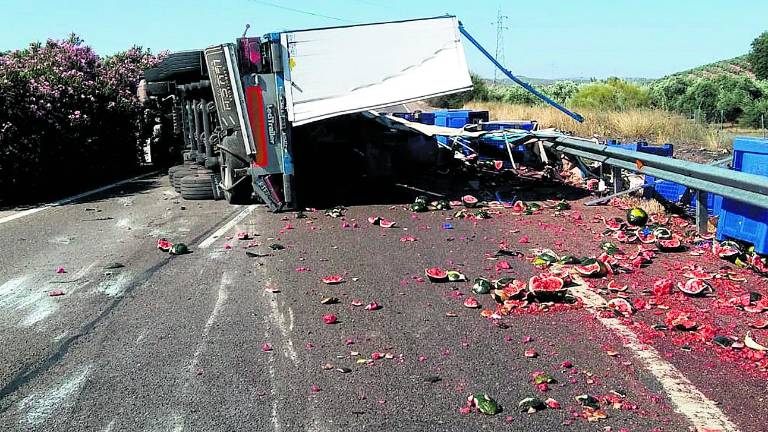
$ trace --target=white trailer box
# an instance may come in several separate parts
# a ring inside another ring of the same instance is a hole
[[[286,96],[289,120],[296,126],[340,115],[409,102],[471,89],[472,85],[461,41],[457,19],[451,16],[384,23],[284,32],[280,34],[283,57]]]

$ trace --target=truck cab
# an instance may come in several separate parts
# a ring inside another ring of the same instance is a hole
[[[306,139],[317,134],[301,132],[343,116],[472,89],[456,17],[445,16],[424,19],[269,33],[259,37],[241,37],[233,42],[211,46],[203,50],[172,53],[154,68],[146,71],[143,87],[146,98],[173,119],[173,130],[184,142],[183,165],[171,168],[172,181],[184,198],[224,198],[233,203],[257,199],[274,211],[296,207],[294,154],[309,144],[293,140],[294,136]],[[338,165],[327,169],[345,169]]]

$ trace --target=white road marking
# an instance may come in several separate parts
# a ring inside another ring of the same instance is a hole
[[[584,285],[580,284],[570,290],[580,298],[591,312],[603,325],[616,334],[624,341],[624,346],[634,354],[648,371],[654,375],[675,407],[676,411],[686,417],[697,430],[711,429],[726,432],[738,432],[737,426],[729,420],[722,410],[702,393],[674,366],[663,359],[656,349],[640,342],[636,334],[617,319],[602,317],[597,309],[608,304],[604,298]]]
[[[256,209],[257,205],[249,205],[236,216],[226,224],[219,229],[210,236],[204,240],[198,245],[198,249],[203,249],[208,247],[225,234],[234,226],[245,218]]]
[[[295,350],[293,342],[290,336],[290,328],[284,313],[281,312],[278,304],[275,298],[269,299],[270,311],[270,315],[274,323],[276,323],[285,341],[285,346],[284,355],[292,360],[296,364],[298,364],[298,356]]]
[[[118,186],[129,183],[158,173],[156,172],[152,172],[116,182],[99,188],[95,189],[70,197],[66,198],[38,207],[21,211],[0,219],[0,224],[8,222],[28,216],[53,207],[69,203],[88,196],[105,191]]]
[[[28,396],[19,403],[19,410],[23,412],[19,420],[19,424],[25,424],[33,426],[37,426],[43,423],[51,416],[55,414],[61,417],[61,411],[71,407],[75,403],[77,396],[80,392],[90,372],[90,366],[86,366],[70,374],[56,387],[40,393],[34,393]]]
[[[200,341],[198,344],[188,367],[191,374],[194,374],[199,364],[200,358],[205,351],[209,334],[211,329],[224,307],[228,299],[229,294],[227,288],[232,282],[231,276],[226,270],[222,275],[218,291],[217,299],[211,314],[205,324],[203,330]],[[187,380],[184,385],[183,392],[186,394],[191,381]]]

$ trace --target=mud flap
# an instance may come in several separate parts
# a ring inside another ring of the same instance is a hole
[[[278,212],[282,210],[285,204],[274,189],[268,176],[258,176],[252,173],[253,188],[254,192],[269,208],[273,212]]]

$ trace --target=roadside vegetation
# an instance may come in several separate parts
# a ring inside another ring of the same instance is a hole
[[[66,39],[35,43],[22,50],[0,53],[0,174],[0,204],[7,200],[23,200],[33,195],[40,197],[73,187],[79,187],[135,172],[139,166],[143,131],[147,123],[136,96],[136,89],[144,69],[156,63],[159,58],[138,47],[106,57],[100,57],[75,34]]]
[[[729,144],[735,134],[762,134],[759,130],[768,120],[768,31],[755,39],[748,55],[703,66],[648,82],[631,82],[617,78],[581,83],[570,81],[560,81],[537,87],[558,102],[578,111],[588,119],[584,124],[578,124],[542,102],[516,84],[496,84],[473,76],[475,88],[470,94],[439,99],[433,102],[442,107],[468,107],[474,109],[489,109],[495,119],[536,119],[544,127],[554,127],[581,135],[627,139],[646,139],[657,143],[668,142],[699,145],[712,149],[721,148]]]

